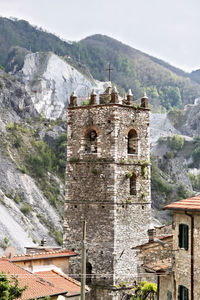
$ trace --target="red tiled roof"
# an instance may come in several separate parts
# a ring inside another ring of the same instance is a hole
[[[54,270],[50,270],[48,271],[42,271],[34,273],[36,274],[41,278],[60,288],[65,289],[68,291],[67,296],[78,295],[81,293],[81,283],[71,278],[64,274],[59,273]]]
[[[75,256],[76,254],[76,253],[70,250],[55,250],[57,251],[47,252],[35,253],[34,255],[31,253],[23,255],[16,255],[12,258],[12,262],[23,261],[35,260],[42,259],[57,258],[62,257],[66,257]]]
[[[139,249],[152,244],[152,245],[156,243],[156,244],[160,243],[156,240],[163,240],[167,239],[166,240],[170,238],[171,240],[173,237],[173,235],[164,235],[160,236],[156,236],[155,235],[154,240],[148,242],[137,246],[133,247],[133,249]]]
[[[40,297],[50,296],[57,295],[63,295],[67,293],[67,290],[59,286],[55,286],[51,283],[37,276],[12,263],[7,259],[0,259],[0,272],[4,272],[10,280],[13,275],[17,276],[18,282],[19,280],[19,286],[23,288],[26,284],[29,287],[24,291],[23,296],[19,299],[23,300],[28,299],[34,299]]]
[[[168,259],[165,259],[158,261],[147,264],[142,265],[145,269],[151,271],[160,273],[158,272],[165,272],[167,270],[171,270],[172,266],[171,258],[166,258]]]
[[[199,195],[191,198],[190,198],[177,201],[169,204],[164,207],[164,209],[179,210],[199,211],[200,211],[200,195]]]

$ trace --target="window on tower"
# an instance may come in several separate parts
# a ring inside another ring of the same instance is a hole
[[[88,153],[97,153],[97,134],[95,130],[91,130],[86,133],[85,142],[85,152]]]
[[[86,284],[90,284],[92,281],[92,266],[88,261],[86,264]]]
[[[135,129],[131,129],[128,134],[128,154],[137,154],[138,152],[138,138],[137,131]]]
[[[137,181],[137,175],[133,172],[131,177],[130,178],[130,195],[136,195],[137,191],[136,187]]]

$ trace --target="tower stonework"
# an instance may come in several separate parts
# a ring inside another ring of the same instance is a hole
[[[135,107],[130,101],[124,101],[120,104],[114,89],[112,101],[106,100],[105,104],[97,104],[93,100],[89,106],[73,106],[74,100],[68,109],[68,136],[66,182],[66,203],[64,227],[64,246],[75,251],[77,255],[71,262],[71,274],[80,274],[81,262],[82,221],[86,219],[87,225],[86,239],[87,244],[87,281],[93,289],[87,299],[108,300],[120,300],[122,293],[122,286],[131,286],[137,277],[137,261],[134,247],[148,241],[147,231],[151,221],[150,170],[149,127],[148,97],[141,98],[141,107]]]

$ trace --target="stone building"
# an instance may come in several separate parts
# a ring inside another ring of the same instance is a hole
[[[66,183],[66,206],[64,226],[64,246],[75,251],[78,255],[71,261],[71,273],[78,276],[80,272],[82,228],[83,219],[87,221],[87,271],[88,277],[86,282],[93,287],[90,299],[99,300],[121,299],[121,286],[132,286],[134,280],[137,276],[137,270],[136,251],[133,247],[148,241],[147,231],[151,220],[150,173],[149,128],[149,116],[148,99],[145,95],[141,100],[141,105],[136,107],[133,102],[133,97],[130,90],[126,99],[119,101],[117,89],[108,88],[101,96],[98,105],[95,93],[92,92],[89,105],[77,106],[77,98],[75,94],[71,95],[68,111],[68,137]]]
[[[135,247],[137,254],[138,272],[140,276],[139,281],[146,280],[149,282],[155,282],[157,285],[157,299],[164,300],[173,300],[169,297],[172,295],[173,284],[172,269],[172,255],[173,253],[172,248],[173,244],[172,225],[165,225],[167,226],[156,227],[148,231],[149,235],[149,241],[141,245]]]
[[[178,201],[165,206],[165,209],[173,210],[173,249],[174,257],[172,267],[172,277],[171,282],[173,282],[171,293],[173,294],[171,299],[198,300],[200,299],[200,259],[199,261],[200,251],[200,196],[198,196]]]

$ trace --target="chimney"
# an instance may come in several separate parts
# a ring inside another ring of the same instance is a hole
[[[148,98],[146,94],[146,92],[145,92],[143,97],[141,99],[141,107],[146,108],[148,108]]]
[[[44,237],[41,241],[41,244],[40,244],[43,248],[46,244],[46,242],[47,242],[45,238]]]
[[[97,104],[96,99],[96,94],[94,89],[93,88],[90,98],[90,105],[96,105]]]
[[[154,240],[154,229],[152,228],[150,229],[148,229],[149,242],[155,241]]]
[[[132,103],[133,101],[133,95],[131,89],[128,90],[127,99],[127,105],[130,105],[134,103]]]
[[[70,97],[70,102],[69,107],[72,107],[77,106],[77,96],[75,92],[73,92]]]
[[[114,86],[111,93],[111,99],[110,103],[119,103],[118,96],[118,92],[116,87]]]

